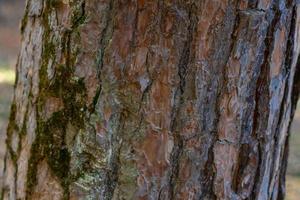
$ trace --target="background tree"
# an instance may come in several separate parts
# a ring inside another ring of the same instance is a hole
[[[288,133],[299,92],[299,43],[300,7],[294,0],[219,0],[187,1],[63,0],[28,0],[21,28],[22,34],[22,45],[17,65],[17,77],[7,134],[7,153],[5,159],[5,179],[1,194],[2,199],[210,199],[244,199],[275,200],[284,198],[288,145]]]

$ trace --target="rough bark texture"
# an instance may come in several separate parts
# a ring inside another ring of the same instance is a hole
[[[300,49],[300,5],[294,0],[158,0],[28,0],[22,26],[22,46],[18,60],[14,99],[11,109],[10,122],[7,131],[7,150],[1,194],[2,199],[139,199],[167,199],[240,200],[244,199],[271,200],[283,199],[285,191],[285,174],[288,150],[288,133],[298,96],[300,85],[299,53]]]

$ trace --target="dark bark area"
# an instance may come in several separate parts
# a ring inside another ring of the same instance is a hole
[[[300,6],[295,0],[236,0],[170,1],[76,0],[70,1],[28,0],[25,15],[21,25],[22,45],[18,59],[14,101],[11,108],[10,122],[7,131],[7,153],[5,159],[4,179],[1,195],[2,199],[200,199],[214,200],[229,199],[239,200],[246,199],[269,200],[283,199],[285,191],[285,175],[288,153],[288,134],[300,90],[299,43]]]

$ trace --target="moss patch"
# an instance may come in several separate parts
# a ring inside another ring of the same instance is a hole
[[[76,130],[82,129],[84,124],[86,107],[85,105],[86,91],[83,79],[74,77],[74,67],[77,54],[71,51],[71,37],[77,31],[73,30],[65,30],[59,44],[53,41],[54,37],[49,21],[50,13],[58,6],[59,2],[47,0],[42,15],[42,23],[44,27],[42,61],[41,67],[39,72],[40,82],[39,86],[40,90],[37,102],[37,134],[36,139],[31,149],[31,156],[29,162],[29,167],[27,177],[27,197],[31,195],[37,182],[37,174],[38,165],[42,160],[46,160],[52,172],[59,180],[61,185],[64,190],[64,199],[69,199],[70,171],[70,162],[71,156],[66,144],[67,124],[71,124]],[[51,117],[45,120],[41,115],[45,108],[46,100],[50,97],[60,98],[63,102],[64,106],[62,110],[52,113]],[[55,74],[52,80],[48,80],[47,69],[50,59],[55,61],[56,51],[61,50],[63,59],[60,63],[54,63],[55,67]],[[84,11],[78,12],[76,6],[73,13],[74,21],[73,28],[77,27],[85,20]],[[83,9],[84,4],[80,3],[79,8]]]

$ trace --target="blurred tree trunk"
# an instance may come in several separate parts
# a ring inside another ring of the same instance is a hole
[[[185,1],[63,0],[28,0],[24,18],[21,25],[22,45],[18,59],[14,101],[11,107],[11,114],[7,132],[7,153],[5,159],[4,179],[1,194],[2,199],[172,199],[240,200],[244,199],[271,200],[284,199],[288,146],[288,134],[299,92],[300,6],[291,0],[197,0]]]

